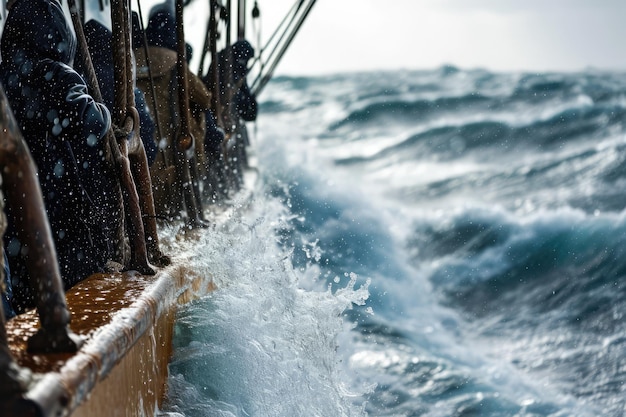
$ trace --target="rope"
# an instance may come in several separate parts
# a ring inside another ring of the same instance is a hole
[[[75,0],[68,0],[68,5],[72,21],[75,31],[78,43],[78,47],[80,52],[80,56],[83,61],[83,66],[86,72],[85,76],[88,86],[89,91],[96,102],[101,103],[104,101],[103,100],[96,74],[86,40],[86,39]]]
[[[147,38],[143,21],[143,15],[141,5],[141,1],[137,0],[138,13],[139,17],[139,26],[142,36],[142,44],[144,51],[148,73],[149,85],[151,93],[151,98],[153,110],[153,114],[158,136],[158,143],[160,143],[164,138],[162,131],[162,126],[157,106],[156,91],[154,79],[152,72],[152,66]],[[165,161],[168,159],[165,155],[165,150],[160,146],[156,147],[163,156]]]
[[[131,242],[131,252],[130,267],[142,273],[152,274],[155,272],[148,266],[144,226],[141,217],[142,212],[139,194],[137,186],[141,186],[141,177],[136,184],[129,158],[129,134],[131,139],[130,148],[137,152],[137,156],[141,156],[143,149],[139,136],[139,116],[134,104],[134,99],[130,37],[131,31],[128,0],[112,0],[111,6],[112,24],[114,29],[112,41],[115,88],[114,112],[117,128],[115,132],[116,140],[111,143],[117,164],[124,197],[124,204],[128,221],[128,236]]]
[[[180,109],[180,136],[177,144],[182,151],[187,151],[193,148],[193,139],[190,132],[190,109],[188,93],[189,89],[186,68],[185,55],[186,51],[184,34],[183,13],[183,4],[181,0],[177,0],[176,5],[176,25],[177,47],[177,62],[176,66],[177,70],[179,107]]]
[[[265,75],[259,74],[252,85],[251,89],[254,94],[258,96],[262,90],[271,78],[276,67],[280,61],[304,22],[315,4],[316,0],[309,0],[304,10],[300,14],[296,22],[296,15],[294,15],[291,24],[294,24],[285,41],[282,43],[277,55],[273,60],[269,67]],[[278,45],[289,28],[286,28],[285,32],[273,50],[271,56],[277,50]],[[300,0],[300,4],[301,6],[305,0]]]
[[[209,24],[210,39],[209,41],[212,65],[210,67],[208,76],[211,83],[212,96],[211,99],[211,107],[218,124],[223,125],[221,106],[219,101],[220,93],[219,78],[217,58],[217,24],[218,24],[216,16],[218,8],[217,0],[211,0],[211,10]]]
[[[258,55],[250,66],[254,66],[255,62],[260,62],[260,66],[259,73],[263,72],[265,64],[262,59],[262,54],[263,50],[261,42],[262,34],[262,23],[260,19],[260,10],[256,1],[255,0],[254,6],[252,11],[253,25],[253,32],[256,34]],[[258,26],[256,25],[258,20]]]

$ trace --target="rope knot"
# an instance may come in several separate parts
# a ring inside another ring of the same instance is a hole
[[[135,107],[129,106],[131,107],[127,107],[126,114],[123,121],[122,125],[114,124],[113,129],[115,136],[118,141],[127,140],[132,143],[139,137],[140,122],[139,113]]]

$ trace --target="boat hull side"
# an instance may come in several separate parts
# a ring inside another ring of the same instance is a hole
[[[88,339],[83,348],[75,355],[24,355],[22,343],[37,327],[35,314],[25,315],[9,325],[9,335],[13,337],[12,347],[20,365],[32,371],[33,379],[26,397],[39,406],[45,416],[153,416],[160,405],[167,388],[168,364],[171,355],[173,327],[177,306],[207,294],[215,289],[212,276],[200,274],[185,266],[185,262],[177,262],[172,266],[159,272],[155,277],[150,277],[116,274],[98,274],[79,284],[67,292],[68,302],[73,313],[72,329]]]

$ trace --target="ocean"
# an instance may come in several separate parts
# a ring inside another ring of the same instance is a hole
[[[577,73],[498,73],[447,66],[431,70],[356,73],[308,77],[275,77],[261,96],[259,121],[248,126],[259,173],[252,205],[210,230],[198,246],[198,266],[214,275],[218,291],[179,310],[169,381],[169,394],[160,414],[172,416],[323,416],[528,417],[533,416],[618,417],[626,415],[626,211],[626,74],[591,70]]]

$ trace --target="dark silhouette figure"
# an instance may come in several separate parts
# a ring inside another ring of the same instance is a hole
[[[44,202],[58,256],[60,270],[66,289],[95,272],[102,271],[113,250],[108,239],[110,214],[103,209],[112,189],[113,171],[105,159],[104,136],[110,126],[110,115],[105,105],[97,103],[88,93],[84,80],[72,67],[76,48],[75,38],[58,0],[17,0],[10,10],[0,42],[2,61],[0,65],[0,77],[19,126],[36,164]],[[9,227],[4,238],[12,274],[14,295],[14,307],[19,311],[32,304],[32,295],[25,284],[28,271],[24,263],[25,248],[14,228],[16,216],[20,216],[20,207],[13,207],[9,202],[7,209]]]

